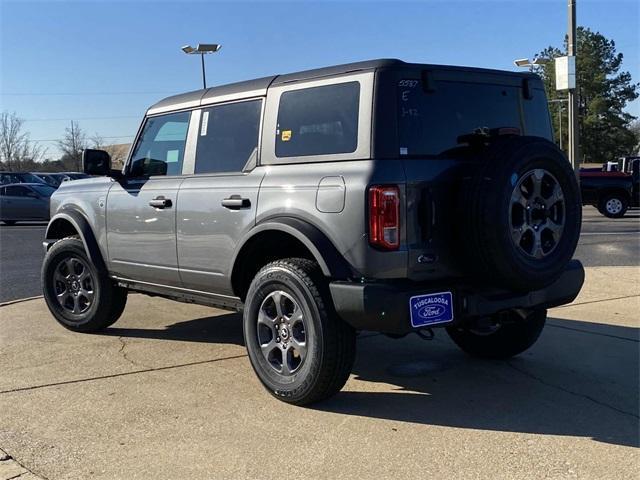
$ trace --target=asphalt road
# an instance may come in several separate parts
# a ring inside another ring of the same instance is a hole
[[[581,238],[575,257],[581,260],[586,267],[597,266],[638,266],[640,257],[640,209],[630,210],[623,219],[609,219],[601,215],[593,207],[584,207],[583,212],[583,225]],[[0,225],[0,303],[16,299],[41,295],[40,270],[43,258],[42,243],[45,230],[45,224],[19,224],[11,227]]]

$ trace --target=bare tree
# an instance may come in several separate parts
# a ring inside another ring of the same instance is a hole
[[[58,145],[63,154],[63,162],[68,163],[76,171],[80,171],[82,168],[82,151],[87,147],[87,140],[85,134],[76,121],[71,121],[70,126],[65,129],[65,134],[62,140],[58,141]]]
[[[3,111],[0,117],[0,158],[8,170],[16,170],[20,168],[21,155],[29,143],[28,134],[22,131],[23,124],[23,120],[14,113]]]
[[[96,132],[90,139],[92,147],[92,148],[97,149],[103,149],[106,145],[104,139],[100,134]]]

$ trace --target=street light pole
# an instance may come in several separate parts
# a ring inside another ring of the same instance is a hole
[[[580,162],[579,145],[578,116],[578,112],[577,71],[576,74],[576,84],[574,88],[568,90],[568,154],[572,166],[577,175],[579,169]],[[574,58],[576,54],[576,0],[568,0],[568,44],[567,55]]]
[[[207,88],[206,83],[206,74],[205,69],[204,54],[202,53],[200,54],[201,60],[202,73],[203,83],[203,88],[205,89]]]
[[[216,52],[220,50],[221,46],[220,44],[198,44],[196,48],[191,47],[193,46],[187,45],[183,46],[182,49],[184,53],[189,55],[196,54],[200,55],[201,59],[202,78],[203,82],[203,88],[206,89],[206,80],[205,63],[204,58],[205,54],[211,54]]]

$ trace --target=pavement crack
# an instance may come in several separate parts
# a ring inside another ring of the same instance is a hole
[[[547,326],[583,333],[599,336],[612,338],[631,342],[640,343],[640,340],[626,337],[599,332],[594,331],[585,329],[570,327],[562,325],[558,325],[547,321]]]
[[[588,395],[580,393],[552,383],[548,382],[532,373],[517,367],[510,362],[505,362],[509,367],[523,375],[532,379],[544,385],[577,397],[583,398],[596,404],[622,414],[633,417],[635,419],[640,419],[640,416],[632,412],[627,411],[608,404]]]
[[[240,354],[240,355],[197,361],[180,364],[151,368],[145,368],[129,372],[118,373],[80,379],[56,382],[45,384],[16,388],[0,391],[0,395],[5,394],[34,390],[43,388],[81,383],[106,379],[115,378],[151,372],[155,372],[168,370],[217,362],[242,358],[247,357],[247,354]]]
[[[589,304],[607,302],[612,301],[632,298],[639,297],[640,295],[635,294],[631,295],[623,296],[594,300],[575,303],[571,303],[559,306],[553,308],[556,309],[569,308],[577,306],[585,305]]]
[[[11,480],[18,479],[28,474],[38,478],[42,480],[48,480],[48,478],[35,472],[27,467],[9,454],[4,450],[0,448],[0,463],[6,462],[10,463],[14,463],[24,470],[16,475],[6,478],[6,480]]]
[[[124,359],[132,365],[136,367],[140,367],[149,369],[153,367],[137,362],[129,357],[126,351],[127,343],[123,337],[119,335],[118,339],[121,344],[119,351],[118,351]]]

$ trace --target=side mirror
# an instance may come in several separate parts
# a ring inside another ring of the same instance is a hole
[[[106,151],[93,149],[84,149],[82,158],[83,168],[83,172],[89,175],[104,176],[109,176],[111,173],[111,160],[110,155]]]

